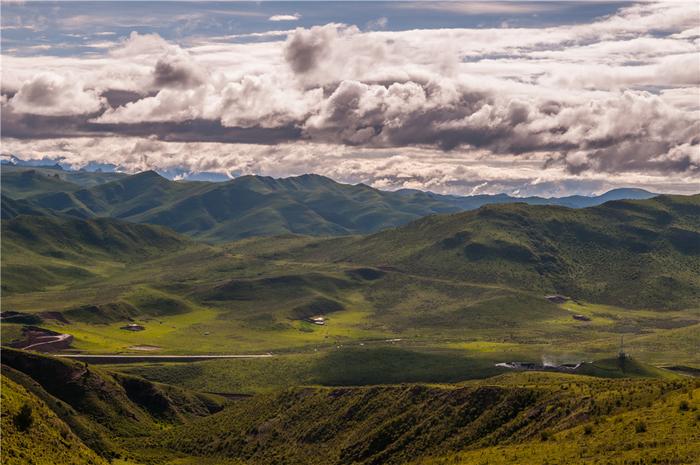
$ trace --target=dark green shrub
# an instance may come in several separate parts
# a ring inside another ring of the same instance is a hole
[[[16,427],[21,431],[25,431],[29,429],[33,423],[32,408],[29,404],[24,404],[21,408],[19,412],[15,415],[13,420]]]
[[[635,425],[635,432],[638,433],[643,433],[647,431],[647,428],[645,422],[641,421],[638,421]]]

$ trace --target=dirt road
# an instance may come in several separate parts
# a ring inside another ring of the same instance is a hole
[[[273,357],[273,354],[268,353],[266,354],[221,355],[152,355],[140,354],[136,355],[104,354],[57,354],[57,356],[96,364],[112,364],[133,363],[156,362],[188,362],[209,360],[216,359],[245,359],[266,358]]]

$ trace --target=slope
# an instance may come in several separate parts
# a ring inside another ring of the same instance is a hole
[[[100,274],[105,266],[136,260],[188,246],[189,241],[162,227],[147,225],[140,225],[104,218],[85,220],[71,218],[28,215],[21,215],[2,222],[2,288],[4,292],[26,292],[39,289],[47,285],[68,282]]]
[[[8,465],[23,465],[29,463],[37,465],[51,465],[57,463],[81,465],[103,465],[108,463],[86,446],[73,432],[43,401],[26,389],[8,378],[4,374],[0,376],[2,384],[1,394],[2,398],[2,434],[1,463]]]
[[[476,211],[423,218],[400,228],[388,230],[367,237],[332,239],[309,244],[301,243],[298,249],[286,256],[329,262],[342,262],[387,267],[406,273],[483,283],[492,283],[545,293],[557,292],[590,301],[640,308],[697,308],[700,302],[700,195],[690,196],[661,196],[649,200],[609,202],[603,205],[579,210],[550,206],[533,206],[521,204],[485,206]]]
[[[676,437],[665,433],[666,444],[657,444],[661,457],[690,457],[699,449],[692,443],[694,419],[691,410],[698,402],[688,389],[699,393],[692,381],[674,382],[651,380],[596,380],[568,375],[516,374],[460,385],[429,386],[421,385],[379,386],[356,388],[295,388],[238,402],[219,413],[182,428],[178,428],[152,438],[147,445],[212,459],[240,459],[249,464],[277,463],[298,464],[380,464],[423,463],[431,456],[440,456],[461,451],[473,451],[476,457],[481,450],[496,446],[515,447],[536,453],[541,444],[555,437],[575,443],[587,439],[583,431],[587,425],[600,435],[597,424],[620,416],[626,420],[623,427],[607,436],[607,443],[613,450],[636,426],[629,421],[638,418],[636,410],[644,406],[648,412],[641,414],[650,418],[654,411],[676,410],[673,415],[655,420],[654,429],[665,429],[668,434],[677,420],[690,426]],[[680,400],[685,400],[686,413],[678,410]],[[640,432],[637,438],[649,440],[652,436]],[[534,463],[516,460],[508,463]]]
[[[62,419],[83,442],[99,455],[109,459],[125,454],[126,448],[116,439],[142,436],[154,433],[163,426],[187,423],[196,417],[208,415],[221,409],[220,401],[213,397],[194,393],[179,388],[153,383],[137,377],[125,375],[114,375],[84,364],[18,350],[2,348],[3,375],[22,386],[44,402],[53,413]]]

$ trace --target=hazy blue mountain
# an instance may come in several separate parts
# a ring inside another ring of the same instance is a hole
[[[426,194],[438,201],[442,201],[456,206],[461,210],[470,210],[478,208],[484,205],[494,204],[525,203],[533,205],[556,205],[574,208],[582,208],[599,205],[612,200],[635,200],[652,198],[658,194],[637,188],[618,188],[597,196],[587,196],[577,195],[561,197],[552,197],[548,198],[536,196],[524,197],[515,197],[504,194],[487,194],[467,196],[445,195],[411,189],[402,189],[395,192],[409,197],[417,193]]]

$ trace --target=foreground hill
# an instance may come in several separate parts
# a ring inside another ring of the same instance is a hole
[[[21,465],[29,463],[37,465],[52,465],[56,463],[83,465],[104,465],[109,463],[85,445],[79,437],[42,401],[25,388],[3,375],[0,379],[2,384],[2,450],[1,455],[2,463],[9,465]]]
[[[48,168],[35,168],[3,167],[3,191],[10,213],[61,214],[79,218],[112,217],[134,222],[167,226],[178,232],[211,242],[223,242],[251,236],[268,236],[289,233],[318,236],[331,235],[365,234],[400,225],[431,214],[455,212],[474,209],[486,204],[519,202],[584,207],[619,198],[647,198],[655,195],[639,189],[621,189],[596,197],[575,196],[556,199],[533,197],[520,199],[504,195],[459,197],[412,190],[393,192],[381,191],[362,184],[354,185],[341,184],[323,176],[309,175],[280,179],[258,176],[243,176],[227,182],[175,182],[149,171],[130,176],[112,173],[92,173],[65,171]]]
[[[134,376],[112,374],[83,364],[17,350],[2,348],[3,408],[3,463],[54,463],[62,455],[71,456],[86,452],[86,456],[60,463],[103,463],[92,452],[106,459],[112,459],[127,454],[128,449],[118,442],[120,438],[138,437],[154,433],[166,425],[170,426],[188,423],[198,416],[205,416],[221,409],[221,399],[192,392],[170,386],[156,384]],[[35,424],[26,428],[4,429],[6,412],[19,410],[18,403],[26,403],[32,407]],[[42,445],[37,437],[27,438],[40,432],[52,443]],[[29,457],[46,454],[32,462]],[[5,403],[6,394],[12,404],[8,407]],[[53,457],[49,456],[48,444],[51,444]],[[92,450],[89,455],[83,443]],[[54,432],[44,431],[54,427]],[[60,434],[64,439],[55,439]]]
[[[700,450],[697,438],[699,388],[691,379],[601,379],[553,373],[512,373],[485,380],[448,385],[411,384],[351,387],[290,386],[226,403],[221,398],[150,381],[118,371],[10,349],[2,349],[3,440],[2,461],[9,464],[71,463],[75,464],[134,463],[191,465],[204,463],[261,465],[271,463],[332,465],[337,464],[480,463],[488,456],[488,463],[541,463],[544,458],[553,463],[575,463],[583,454],[592,461],[606,459],[606,463],[690,463]]]
[[[454,458],[464,456],[464,463],[541,463],[545,457],[550,463],[577,463],[582,452],[592,461],[615,458],[615,464],[643,457],[651,463],[690,463],[698,452],[696,407],[699,390],[690,382],[595,380],[564,375],[518,374],[459,385],[426,386],[422,385],[382,386],[355,388],[295,388],[238,402],[219,413],[153,437],[147,443],[148,447],[161,448],[213,460],[217,463],[235,463],[236,459],[247,464],[388,464],[427,463],[433,457],[451,457],[443,463],[461,463]],[[487,462],[477,460],[485,453],[489,455]],[[539,452],[546,446],[546,455]]]
[[[582,299],[623,306],[654,308],[697,307],[700,303],[700,195],[690,196],[662,196],[647,200],[610,202],[600,206],[578,210],[553,206],[493,205],[474,211],[450,215],[437,215],[421,219],[402,227],[359,238],[344,238],[303,245],[290,255],[328,262],[342,262],[387,267],[408,273],[481,283],[495,283],[517,288],[560,293]]]

